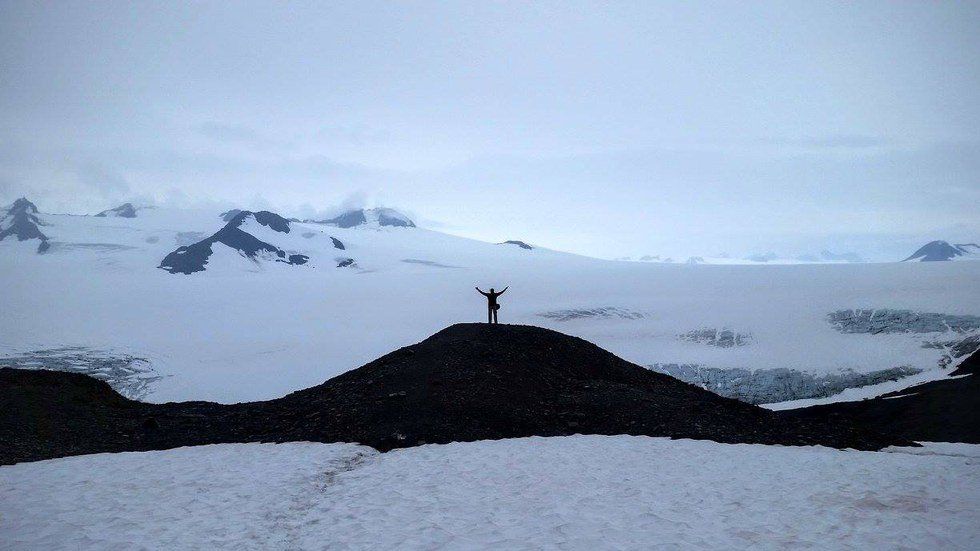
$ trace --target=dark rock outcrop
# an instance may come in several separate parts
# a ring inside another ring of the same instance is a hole
[[[515,245],[523,249],[532,250],[533,248],[532,246],[522,241],[518,240],[508,240],[499,244],[506,244]]]
[[[15,201],[0,220],[0,241],[13,236],[19,241],[35,239],[40,241],[36,251],[41,254],[50,248],[48,237],[38,228],[43,225],[37,215],[38,211],[35,205],[24,197]]]
[[[240,209],[231,209],[224,212],[218,216],[224,221],[229,222],[241,213],[243,211]]]
[[[338,239],[333,237],[329,238],[332,240],[333,244],[336,249],[345,250],[346,248],[344,244]]]
[[[244,257],[255,260],[260,253],[265,253],[276,261],[296,265],[306,264],[308,256],[297,254],[289,254],[273,245],[262,241],[239,227],[250,216],[260,224],[281,233],[290,233],[289,221],[274,213],[267,211],[252,212],[248,211],[241,211],[220,230],[208,238],[186,246],[182,246],[165,257],[159,267],[171,273],[190,274],[205,270],[215,244],[220,243],[238,251]]]
[[[330,224],[342,228],[349,228],[371,223],[375,223],[379,226],[400,227],[416,227],[415,223],[406,216],[396,210],[387,208],[377,208],[373,209],[361,209],[348,211],[334,218],[320,221],[316,223]]]
[[[895,444],[913,444],[844,421],[786,415],[722,397],[630,363],[586,341],[538,327],[511,325],[456,324],[417,344],[403,348],[317,386],[270,401],[225,405],[203,402],[148,404],[123,398],[104,383],[73,373],[0,369],[0,464],[87,453],[157,449],[214,443],[268,441],[359,442],[383,451],[428,443],[574,434],[628,434],[716,440],[720,442],[826,446],[872,450]]]
[[[835,419],[841,422],[872,428],[899,438],[916,441],[980,443],[980,350],[967,358],[951,373],[951,377],[919,385],[872,399],[816,406],[783,412],[789,417],[801,420]]]

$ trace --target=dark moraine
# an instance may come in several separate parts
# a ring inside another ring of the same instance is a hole
[[[0,369],[0,464],[88,453],[159,449],[214,443],[268,441],[360,442],[383,451],[424,444],[519,437],[582,434],[625,434],[714,440],[719,442],[825,446],[874,450],[893,444],[914,445],[909,441],[884,435],[843,420],[781,414],[720,396],[625,361],[582,339],[538,327],[515,325],[459,324],[447,328],[417,344],[403,348],[317,386],[270,401],[224,405],[206,402],[151,404],[125,399],[104,383],[77,373]]]
[[[824,419],[835,419],[860,426],[873,427],[879,431],[901,438],[915,441],[980,443],[980,355],[979,350],[961,362],[948,378],[919,385],[871,399],[852,402],[842,402],[787,411],[787,415],[801,420]]]

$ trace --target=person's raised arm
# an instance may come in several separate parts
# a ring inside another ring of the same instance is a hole
[[[505,292],[506,292],[509,287],[510,286],[505,286],[505,288],[498,293],[496,294],[501,295]]]
[[[485,296],[487,296],[489,295],[485,292],[481,290],[477,287],[474,288],[481,294]]]

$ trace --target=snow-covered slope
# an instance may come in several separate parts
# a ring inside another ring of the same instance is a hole
[[[309,257],[304,265],[249,259],[234,248],[215,241],[204,271],[177,276],[157,268],[168,254],[212,237],[225,226],[217,211],[185,211],[157,208],[140,211],[137,219],[37,214],[51,248],[41,256],[15,239],[0,240],[0,355],[17,356],[17,365],[54,361],[52,350],[71,350],[73,369],[80,370],[78,349],[91,352],[94,363],[107,357],[132,360],[141,380],[153,378],[146,400],[207,399],[228,402],[271,398],[316,384],[398,348],[421,340],[455,322],[485,320],[485,300],[472,287],[511,287],[501,299],[500,321],[544,326],[585,338],[632,362],[669,372],[692,373],[690,380],[720,393],[739,392],[768,401],[824,397],[825,388],[838,389],[843,382],[880,385],[855,394],[851,388],[829,399],[895,390],[894,386],[946,376],[977,329],[921,322],[931,316],[980,316],[980,262],[785,265],[688,265],[605,261],[550,250],[480,242],[419,228],[364,224],[348,228],[288,221],[288,234],[245,214],[237,229],[284,252]],[[895,332],[842,330],[832,314],[853,309],[915,321]],[[746,382],[731,383],[742,371],[757,373]],[[120,368],[117,380],[130,382],[132,375]],[[888,377],[920,372],[894,383]]]
[[[0,513],[3,541],[14,549],[395,549],[791,549],[973,549],[980,536],[976,515],[980,502],[980,445],[931,443],[922,448],[894,448],[884,452],[841,451],[817,447],[781,447],[623,436],[575,436],[516,439],[418,447],[381,454],[370,448],[348,444],[227,444],[138,453],[100,454],[0,467]]]
[[[980,260],[980,246],[974,243],[956,244],[951,244],[945,241],[937,240],[928,243],[917,250],[903,261],[939,261],[962,260]]]

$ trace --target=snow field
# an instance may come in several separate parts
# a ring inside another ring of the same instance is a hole
[[[805,548],[972,549],[980,535],[980,445],[946,444],[874,453],[830,449],[718,444],[713,442],[625,436],[574,436],[431,445],[380,454],[369,448],[347,444],[229,444],[140,453],[103,454],[0,467],[0,546],[12,549],[172,549],[176,548],[263,549],[478,549],[646,549],[655,548],[776,549]]]

